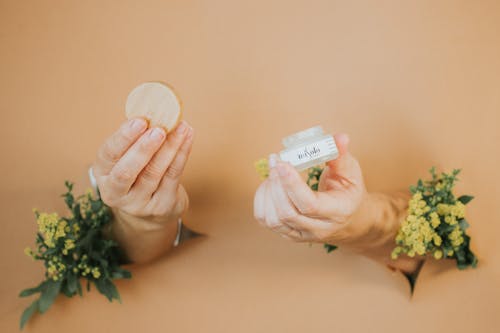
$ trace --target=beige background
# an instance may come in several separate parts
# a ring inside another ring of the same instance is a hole
[[[0,138],[2,186],[0,190],[1,213],[0,254],[0,332],[16,332],[20,313],[30,300],[16,298],[19,290],[39,282],[43,269],[23,255],[23,247],[32,244],[36,226],[30,209],[63,209],[60,198],[65,178],[77,181],[80,189],[87,186],[86,172],[100,143],[123,121],[126,94],[140,82],[159,79],[173,84],[183,101],[185,116],[198,133],[184,181],[193,202],[185,223],[209,236],[186,243],[170,255],[149,266],[133,267],[134,280],[118,283],[124,304],[110,304],[94,290],[82,299],[59,299],[50,311],[29,323],[26,332],[150,332],[170,330],[184,332],[288,332],[292,331],[377,332],[416,331],[444,332],[497,331],[500,324],[499,196],[500,50],[500,4],[496,1],[251,1],[210,0],[132,1],[0,1]],[[412,299],[405,279],[367,260],[342,251],[327,256],[319,245],[294,244],[260,227],[252,219],[252,195],[259,182],[252,165],[254,160],[280,148],[281,137],[319,123],[330,132],[347,132],[351,135],[353,153],[360,159],[370,191],[399,189],[426,175],[431,164],[447,170],[457,166],[464,169],[458,191],[477,195],[468,212],[474,249],[480,257],[480,268],[461,272],[429,261],[424,267]]]

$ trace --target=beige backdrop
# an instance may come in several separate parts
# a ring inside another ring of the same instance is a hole
[[[202,0],[138,1],[0,1],[0,137],[2,185],[0,195],[2,217],[0,239],[0,332],[16,332],[20,313],[30,300],[16,298],[19,290],[39,282],[43,269],[22,254],[24,246],[32,244],[36,227],[31,211],[33,206],[44,210],[63,209],[60,198],[65,178],[77,181],[80,189],[87,187],[86,172],[100,143],[123,121],[126,95],[139,82],[159,79],[174,85],[184,103],[185,117],[197,130],[195,146],[183,180],[193,202],[185,223],[209,236],[186,243],[170,255],[149,266],[132,267],[134,279],[118,283],[124,304],[110,304],[94,290],[82,299],[59,299],[50,311],[29,323],[26,332],[290,332],[297,331],[360,332],[421,332],[497,332],[500,324],[499,196],[500,50],[500,5],[498,1],[260,1]],[[459,271],[429,261],[424,267],[412,299],[405,279],[367,260],[342,251],[326,255],[320,247],[288,242],[252,221],[252,195],[259,182],[252,165],[254,160],[280,148],[280,139],[287,134],[320,123],[330,132],[347,132],[351,135],[353,153],[360,159],[370,191],[402,188],[426,175],[431,164],[448,170],[454,167],[463,167],[459,192],[477,195],[467,214],[472,225],[473,247],[481,259],[478,270]]]

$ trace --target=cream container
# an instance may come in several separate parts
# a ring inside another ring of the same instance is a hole
[[[301,131],[286,137],[282,141],[285,148],[279,154],[281,160],[288,162],[292,165],[299,171],[336,159],[339,154],[336,144],[332,135],[325,134],[321,126],[317,126]]]

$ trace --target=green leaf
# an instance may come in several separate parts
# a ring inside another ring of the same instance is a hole
[[[57,281],[49,280],[48,279],[46,287],[42,292],[39,301],[39,306],[38,308],[40,313],[44,313],[53,303],[58,295],[61,289],[61,281]]]
[[[467,219],[462,218],[464,219],[460,219],[459,221],[459,225],[462,230],[464,230],[468,228],[469,226],[469,225],[466,220]]]
[[[474,197],[474,196],[467,195],[464,195],[460,196],[457,200],[461,202],[461,203],[465,205],[471,201]]]
[[[78,288],[78,279],[76,275],[72,274],[68,274],[67,277],[67,288],[69,292],[73,295],[77,292]]]
[[[19,295],[19,297],[26,297],[31,295],[35,293],[41,292],[45,286],[46,281],[42,281],[38,286],[32,288],[28,288],[21,291]]]
[[[95,284],[100,293],[106,296],[106,297],[110,302],[114,299],[117,299],[121,304],[121,299],[116,287],[110,279],[99,279],[95,281]]]
[[[329,253],[337,249],[339,247],[335,245],[327,244],[325,242],[324,247],[326,249],[327,253]]]
[[[60,292],[65,295],[65,296],[69,298],[73,296],[73,292],[72,294],[68,289],[68,287],[67,283],[63,283],[61,287],[61,291]]]
[[[79,279],[77,279],[77,291],[80,297],[84,296],[83,295],[82,291],[82,287]]]
[[[67,192],[62,195],[63,198],[64,196],[64,200],[68,208],[71,209],[73,205],[74,201],[74,197],[72,193],[71,194],[73,187],[73,183],[70,182],[66,180],[65,183],[66,189],[67,187]]]
[[[73,183],[67,180],[65,181],[65,185],[67,188],[68,192],[71,192],[73,187]]]
[[[37,300],[35,300],[31,305],[24,310],[21,316],[20,321],[20,329],[22,330],[27,322],[32,316],[35,313],[39,306],[39,301]]]
[[[130,279],[132,275],[129,271],[119,268],[111,274],[111,278],[114,279]]]

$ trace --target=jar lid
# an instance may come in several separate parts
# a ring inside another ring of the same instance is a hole
[[[288,148],[295,146],[295,145],[303,143],[304,141],[308,141],[313,138],[323,135],[323,130],[321,126],[315,126],[299,132],[293,134],[282,139],[282,142],[285,147]]]

